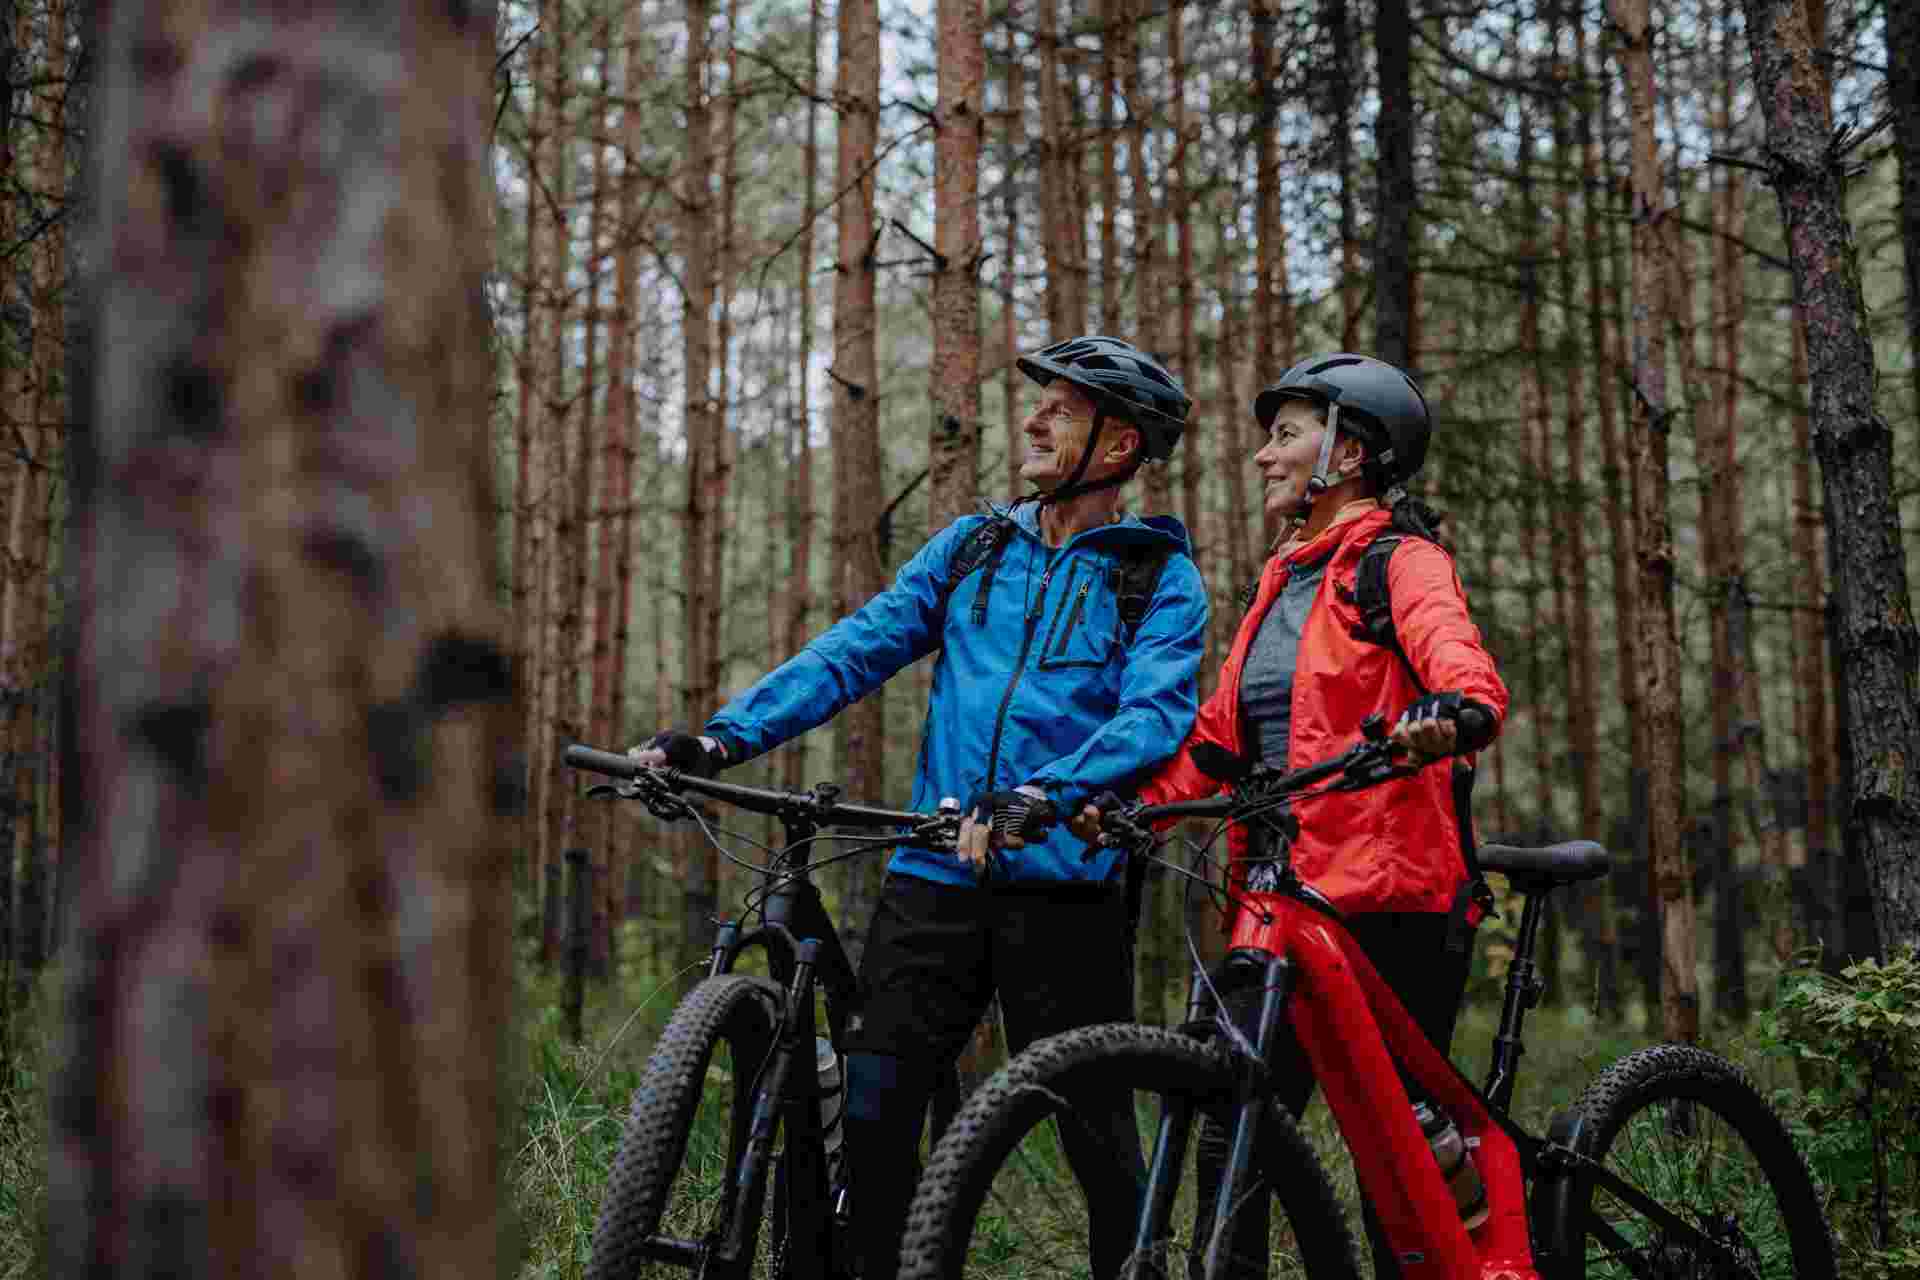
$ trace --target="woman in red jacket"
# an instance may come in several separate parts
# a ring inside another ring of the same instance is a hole
[[[1269,887],[1283,851],[1302,880],[1332,902],[1373,963],[1438,1047],[1447,1049],[1468,976],[1467,926],[1478,919],[1472,833],[1466,809],[1472,754],[1492,741],[1508,706],[1507,692],[1468,612],[1464,594],[1447,552],[1432,538],[1427,513],[1400,488],[1423,463],[1433,424],[1424,396],[1405,372],[1370,357],[1339,353],[1302,361],[1256,398],[1253,411],[1268,437],[1253,459],[1264,480],[1264,508],[1298,526],[1270,557],[1220,676],[1181,751],[1139,793],[1149,803],[1198,798],[1222,787],[1194,763],[1193,748],[1204,742],[1285,770],[1300,767],[1351,745],[1368,714],[1384,713],[1395,738],[1420,757],[1458,756],[1453,768],[1436,766],[1364,791],[1329,794],[1299,806],[1299,834],[1288,852],[1266,831],[1230,833],[1232,879],[1248,889]],[[1282,1047],[1279,1100],[1298,1116],[1314,1085],[1296,1048]],[[1242,1219],[1248,1255],[1264,1264],[1264,1196]],[[1364,556],[1383,538],[1385,594],[1362,585]],[[1397,1275],[1369,1216],[1379,1275]],[[1203,1152],[1225,1135],[1202,1133]]]

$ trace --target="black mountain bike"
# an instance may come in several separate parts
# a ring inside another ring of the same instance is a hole
[[[721,921],[704,978],[676,1007],[645,1068],[629,1112],[600,1212],[588,1273],[591,1280],[627,1280],[652,1268],[691,1271],[702,1277],[840,1277],[850,1272],[846,1234],[848,1170],[824,1120],[843,1106],[841,1045],[855,992],[855,974],[812,876],[829,863],[903,842],[952,851],[962,819],[957,802],[932,815],[845,802],[830,783],[799,793],[729,784],[670,769],[649,768],[622,754],[571,744],[562,754],[567,765],[623,780],[591,792],[636,799],[663,820],[691,820],[730,858],[717,830],[688,794],[778,818],[785,837],[763,866],[742,862],[762,878],[742,914],[756,924]],[[733,972],[742,954],[764,951],[770,978]],[[813,855],[825,840],[858,846],[824,859]],[[826,1035],[817,1027],[816,989],[825,997]],[[1053,820],[1043,807],[1029,829]]]
[[[1174,1030],[1119,1023],[1070,1031],[1033,1044],[972,1094],[923,1172],[902,1247],[902,1280],[1094,1276],[1085,1202],[1061,1154],[1059,1130],[1077,1124],[1075,1096],[1089,1084],[1133,1090],[1141,1151],[1151,1153],[1132,1244],[1119,1276],[1209,1279],[1270,1275],[1355,1276],[1353,1238],[1318,1153],[1267,1088],[1276,1028],[1292,1021],[1408,1280],[1576,1280],[1599,1277],[1833,1280],[1832,1242],[1812,1177],[1778,1117],[1737,1066],[1691,1045],[1665,1045],[1634,1052],[1607,1068],[1539,1137],[1509,1115],[1525,1013],[1541,994],[1533,963],[1546,897],[1556,888],[1605,874],[1609,858],[1600,846],[1582,840],[1542,849],[1483,845],[1481,867],[1506,876],[1525,900],[1486,1083],[1477,1088],[1425,1038],[1346,933],[1335,911],[1282,865],[1271,891],[1244,894],[1228,958],[1211,974],[1197,966],[1186,1025]],[[1156,823],[1180,817],[1246,821],[1292,822],[1287,810],[1326,790],[1357,789],[1406,772],[1378,725],[1342,755],[1285,775],[1223,759],[1214,768],[1242,772],[1232,794],[1161,806],[1102,805],[1105,835],[1137,858],[1153,856]],[[1401,1084],[1404,1069],[1457,1120],[1490,1200],[1484,1222],[1464,1221]],[[1222,1138],[1209,1161],[1196,1158],[1194,1134],[1208,1126]]]

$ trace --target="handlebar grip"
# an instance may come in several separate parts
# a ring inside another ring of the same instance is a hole
[[[1479,707],[1470,704],[1461,706],[1455,715],[1458,739],[1463,745],[1462,750],[1474,750],[1490,741],[1494,726],[1491,716]]]
[[[1043,838],[1049,829],[1058,823],[1059,819],[1058,809],[1050,799],[1037,799],[1026,815],[1021,825],[1020,836],[1025,841],[1034,842]]]
[[[645,767],[630,756],[577,744],[568,744],[563,751],[563,762],[570,767],[625,779],[634,779]]]

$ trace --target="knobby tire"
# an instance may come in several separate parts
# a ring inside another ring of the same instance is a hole
[[[643,1245],[654,1234],[704,1241],[723,1228],[735,1194],[734,1175],[745,1147],[760,1076],[772,1053],[783,993],[772,981],[745,975],[723,975],[702,981],[677,1007],[649,1059],[633,1099],[603,1200],[588,1270],[589,1280],[630,1280],[648,1265]],[[757,1236],[764,1204],[754,1205],[749,1228]],[[747,1256],[750,1270],[756,1241],[750,1238]]]
[[[1662,1045],[1632,1053],[1596,1077],[1574,1106],[1574,1150],[1647,1193],[1653,1201],[1724,1245],[1724,1250],[1703,1250],[1637,1209],[1575,1165],[1563,1178],[1546,1180],[1536,1188],[1536,1216],[1546,1225],[1551,1243],[1548,1273],[1555,1280],[1623,1280],[1627,1277],[1738,1277],[1742,1280],[1831,1280],[1837,1274],[1832,1240],[1814,1180],[1781,1120],[1737,1066],[1706,1051],[1686,1045]]]
[[[1039,1041],[977,1089],[958,1113],[922,1175],[909,1217],[901,1255],[900,1280],[972,1280],[1091,1275],[1085,1226],[1074,1218],[1084,1205],[1073,1177],[1063,1166],[1037,1179],[1046,1162],[1044,1150],[1058,1136],[1053,1124],[1072,1122],[1074,1096],[1090,1082],[1132,1090],[1143,1157],[1150,1159],[1155,1128],[1164,1100],[1186,1100],[1224,1120],[1234,1100],[1237,1068],[1227,1054],[1186,1035],[1131,1023],[1079,1029]],[[1286,1112],[1275,1107],[1257,1172],[1274,1201],[1280,1247],[1270,1260],[1273,1274],[1339,1279],[1356,1274],[1354,1241],[1346,1216],[1318,1157]],[[1183,1184],[1168,1239],[1158,1243],[1152,1257],[1126,1257],[1121,1277],[1184,1276],[1196,1240],[1192,1219],[1193,1188]],[[1195,1140],[1189,1139],[1182,1184],[1192,1183]]]

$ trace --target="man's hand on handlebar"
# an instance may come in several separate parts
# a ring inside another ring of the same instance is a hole
[[[1023,786],[1010,791],[991,792],[979,798],[962,819],[956,849],[962,860],[973,866],[977,875],[984,868],[991,850],[1024,848],[1028,840],[1039,839],[1054,819],[1053,805],[1042,789],[1031,786]]]
[[[657,733],[646,742],[629,749],[628,755],[647,767],[670,767],[704,778],[711,778],[729,763],[725,749],[719,741],[711,737],[691,735],[679,730],[667,730]]]
[[[1480,750],[1491,741],[1494,725],[1493,717],[1486,708],[1455,691],[1422,695],[1406,708],[1388,735],[1389,740],[1405,749],[1418,760],[1428,761],[1455,754]]]

